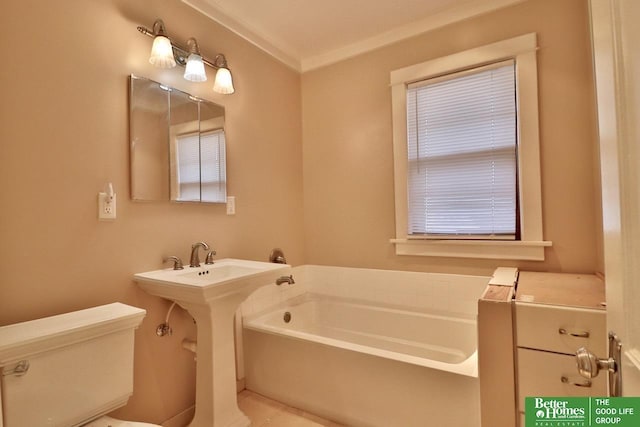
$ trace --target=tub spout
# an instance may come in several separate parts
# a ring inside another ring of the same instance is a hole
[[[288,275],[290,276],[282,276],[277,279],[276,280],[276,285],[278,285],[278,286],[284,283],[293,284],[295,284],[295,280],[294,280],[292,275]]]

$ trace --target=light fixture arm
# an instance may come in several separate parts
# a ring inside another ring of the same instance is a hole
[[[166,34],[166,30],[163,22],[161,19],[157,19],[154,23],[153,27],[153,31],[143,26],[138,26],[137,29],[140,33],[149,37],[154,38],[158,35],[162,35],[168,37]],[[178,64],[185,66],[189,55],[191,52],[190,47],[186,48],[176,43],[172,40],[170,40],[174,52],[174,56]],[[214,69],[227,68],[226,60],[223,54],[218,54],[213,62],[201,56],[203,63]],[[190,38],[187,42],[188,46],[191,39],[195,42],[195,38]],[[197,43],[195,43],[196,47],[197,50]],[[218,59],[221,57],[222,61]]]
[[[214,62],[213,66],[219,69],[220,68],[228,68],[227,62],[225,57],[224,54],[217,54],[214,60]]]
[[[166,28],[163,21],[160,19],[158,19],[154,22],[153,27],[153,31],[154,37],[158,35],[168,37],[166,32]]]
[[[195,54],[199,56],[201,56],[198,45],[197,40],[192,37],[187,40],[187,46],[190,54]]]

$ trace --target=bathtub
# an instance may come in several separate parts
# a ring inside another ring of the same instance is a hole
[[[356,300],[309,293],[292,299],[270,312],[244,320],[244,328],[252,330],[285,336],[420,366],[477,378],[476,319],[469,315],[432,312],[427,313],[390,306],[376,305]]]
[[[350,426],[377,427],[480,427],[480,402],[477,360],[477,334],[476,327],[477,301],[489,279],[485,277],[316,266],[303,266],[293,269],[296,285],[287,288],[277,287],[263,289],[248,301],[242,323],[242,344],[244,355],[244,380],[246,388],[289,405]]]

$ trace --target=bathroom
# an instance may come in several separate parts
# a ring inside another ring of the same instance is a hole
[[[195,336],[195,324],[186,312],[177,308],[172,315],[173,337],[157,338],[155,329],[164,319],[171,302],[146,294],[131,281],[134,273],[162,268],[162,259],[173,254],[187,260],[192,242],[205,241],[217,251],[217,257],[266,261],[273,247],[282,247],[291,266],[314,265],[488,276],[499,266],[531,271],[595,273],[605,271],[598,137],[587,0],[536,0],[500,2],[506,6],[442,26],[434,25],[426,32],[300,73],[180,0],[127,0],[50,2],[31,0],[6,0],[2,6],[0,45],[5,54],[0,80],[2,84],[2,209],[0,213],[0,256],[2,260],[0,288],[0,326],[118,301],[148,311],[136,335],[134,396],[114,416],[160,424],[191,407],[195,397],[195,367],[192,354],[178,345],[183,338]],[[394,177],[389,72],[416,63],[532,32],[537,32],[541,174],[544,240],[554,243],[544,250],[544,261],[442,257],[398,256],[390,239],[395,238]],[[226,111],[228,195],[236,197],[236,215],[227,215],[225,205],[132,201],[129,194],[128,79],[130,74],[140,75],[224,105]],[[228,97],[211,92],[211,86],[185,82],[180,72],[157,69],[147,63],[151,40],[135,30],[138,25],[150,26],[160,17],[175,40],[198,39],[204,57],[223,51],[232,70],[236,92]],[[110,181],[117,195],[117,220],[97,221],[96,196]]]

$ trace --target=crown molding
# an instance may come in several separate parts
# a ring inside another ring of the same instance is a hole
[[[265,52],[284,64],[298,72],[302,72],[300,60],[294,52],[296,50],[282,41],[273,39],[265,35],[259,34],[247,24],[229,14],[219,6],[214,6],[211,2],[204,0],[180,0],[184,3],[208,17]]]
[[[474,4],[466,4],[445,10],[420,20],[345,46],[316,55],[302,56],[291,46],[284,41],[277,39],[266,34],[260,34],[256,29],[234,17],[217,4],[206,0],[180,0],[228,29],[294,70],[302,73],[323,67],[424,33],[451,24],[522,2],[527,0],[492,0]]]
[[[453,23],[461,21],[521,2],[526,0],[495,0],[470,6],[464,5],[446,10],[409,24],[401,26],[373,37],[365,39],[325,53],[301,59],[301,69],[303,73],[354,57],[361,54],[410,38]]]

